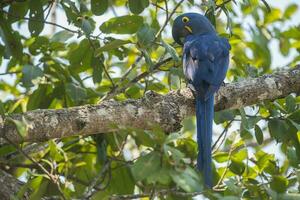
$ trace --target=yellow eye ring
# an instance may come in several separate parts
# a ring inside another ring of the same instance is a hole
[[[184,16],[183,18],[182,16],[182,22],[186,23],[189,22],[190,19],[188,17]]]

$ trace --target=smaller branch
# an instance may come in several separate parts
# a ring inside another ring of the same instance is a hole
[[[143,53],[142,53],[131,66],[124,74],[121,78],[120,81],[121,84],[127,77],[131,72],[134,68],[135,70],[135,68],[140,61],[143,57]]]
[[[96,187],[97,184],[99,184],[99,179],[100,181],[100,182],[104,182],[104,181],[107,171],[111,171],[110,170],[110,161],[107,161],[103,167],[99,175],[94,178],[94,179],[87,188],[86,192],[83,194],[83,198],[81,199],[88,199],[93,196],[94,193],[100,190],[103,190],[108,186],[109,182],[102,188]],[[111,173],[109,172],[110,177],[111,179]]]
[[[112,85],[113,90],[115,87],[116,87],[114,83],[107,70],[105,66],[103,68],[105,74],[111,83]],[[96,49],[96,48],[92,42],[89,36],[87,36],[88,39],[90,44],[94,51],[95,53]]]
[[[158,63],[154,66],[152,71],[146,71],[142,73],[133,79],[124,86],[121,88],[117,88],[106,95],[99,101],[101,101],[112,98],[113,97],[120,93],[124,92],[125,90],[133,85],[142,79],[151,74],[157,69],[164,64],[172,60],[172,58],[170,57]]]
[[[42,170],[50,179],[55,185],[57,185],[58,190],[64,200],[66,200],[66,197],[65,197],[63,192],[61,188],[58,180],[59,180],[57,176],[55,176],[49,172],[47,172],[49,171],[42,166],[44,165],[42,165],[33,158],[31,157],[27,154],[17,145],[5,136],[2,137],[7,141],[7,142],[13,146],[22,154],[28,159]]]
[[[124,74],[121,78],[119,82],[118,80],[119,84],[115,85],[115,87],[113,87],[109,93],[114,93],[117,88],[119,88],[120,84],[121,86],[122,84],[130,73],[131,73],[132,70],[135,69],[135,68],[140,60],[143,58],[143,51],[142,53],[131,66]],[[105,96],[101,99],[103,99],[107,96]]]
[[[0,166],[5,166],[3,167],[8,166],[10,168],[23,168],[36,169],[40,169],[36,164],[32,164],[16,163],[4,161],[0,161]]]
[[[181,0],[174,8],[169,15],[169,16],[165,21],[165,22],[158,32],[155,37],[157,39],[161,34],[164,29],[167,25],[170,20],[175,13],[178,8],[183,2],[185,0]]]
[[[262,1],[266,7],[269,13],[270,11],[271,13],[271,9],[269,5],[266,1],[267,0],[262,0]]]
[[[217,184],[215,184],[217,185],[213,187],[214,189],[219,187],[221,184],[223,180],[224,179],[227,172],[229,168],[231,158],[232,152],[236,149],[231,148],[234,146],[231,146],[229,153],[228,159],[226,165],[226,167]]]
[[[231,2],[233,0],[229,0],[225,1],[222,3],[218,5],[216,5],[216,9],[218,9],[227,4]]]
[[[53,4],[55,1],[56,0],[53,0],[49,2],[47,6],[43,11],[44,13],[48,8],[48,11],[45,18],[43,19],[46,21],[51,11]]]
[[[167,0],[164,0],[165,6],[166,17],[166,21],[170,20],[169,19],[169,15],[168,6]]]
[[[190,192],[190,193],[178,191],[178,189],[174,188],[170,189],[165,189],[158,191],[151,191],[148,193],[137,194],[129,195],[114,195],[109,198],[111,200],[122,200],[135,199],[148,197],[154,197],[160,195],[172,194],[172,195],[180,197],[191,197],[203,194],[206,190],[199,192]]]
[[[226,137],[226,135],[228,131],[228,129],[231,124],[234,120],[232,120],[228,123],[227,123],[224,129],[218,138],[215,142],[212,147],[212,149],[215,149],[216,146],[219,141],[223,136],[224,134],[224,137],[222,141],[219,146],[218,146],[214,152],[218,151],[218,150],[223,143]]]
[[[0,76],[4,75],[8,75],[21,73],[21,71],[17,71],[13,72],[8,72],[0,73]]]
[[[2,12],[10,16],[20,19],[31,21],[41,22],[42,23],[51,25],[56,26],[72,33],[81,35],[80,32],[80,30],[76,31],[63,26],[56,23],[43,20],[34,19],[26,17],[23,17],[21,18],[18,16],[13,15],[3,10],[0,11],[1,12]]]
[[[156,3],[151,2],[151,4],[157,8],[161,9],[162,10],[166,11],[167,10]]]

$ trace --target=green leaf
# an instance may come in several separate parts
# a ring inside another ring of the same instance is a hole
[[[285,19],[289,19],[298,9],[298,5],[296,4],[292,4],[288,6],[284,12],[283,17]]]
[[[48,143],[49,147],[49,152],[50,156],[53,160],[58,162],[63,160],[64,158],[62,154],[60,153],[62,153],[62,149],[52,140],[51,139]]]
[[[5,52],[8,56],[12,56],[16,59],[20,61],[22,60],[23,52],[23,47],[21,42],[21,38],[18,32],[12,30],[8,22],[6,21],[5,20],[1,14],[0,15],[0,36],[4,41],[6,47]]]
[[[134,130],[135,131],[133,132],[137,134],[134,134],[136,143],[138,144],[136,145],[143,145],[149,147],[155,147],[156,145],[156,141],[152,138],[154,138],[154,133],[150,131],[138,130]]]
[[[80,22],[78,20],[79,17],[82,17],[79,10],[77,8],[75,2],[69,0],[65,0],[61,2],[61,4],[64,10],[67,17],[69,23],[73,23],[77,26],[80,26]]]
[[[70,62],[72,67],[82,64],[84,60],[85,59],[87,58],[87,54],[92,51],[89,41],[86,39],[85,39],[80,42],[80,43],[76,48],[72,48],[68,53],[68,58]]]
[[[270,10],[272,11],[268,13],[267,13],[265,18],[264,21],[265,24],[269,24],[279,20],[282,18],[282,14],[280,9],[276,8],[274,8]]]
[[[18,21],[20,19],[24,18],[26,14],[28,11],[28,2],[14,2],[10,5],[9,10],[8,21],[11,23]]]
[[[229,180],[225,182],[227,187],[228,187],[229,192],[230,191],[237,196],[240,196],[241,195],[243,190],[242,189],[242,188],[236,185],[234,180],[232,178],[230,179]],[[228,198],[231,200],[236,200],[236,197],[232,197],[234,198]],[[224,199],[223,197],[222,199]]]
[[[285,177],[277,175],[276,175],[272,177],[272,180],[270,184],[271,189],[272,189],[277,192],[280,193],[282,193],[286,191],[288,186],[288,179]]]
[[[166,144],[168,144],[180,138],[182,135],[176,132],[169,134],[166,138],[164,142]]]
[[[44,15],[42,2],[39,0],[30,0],[29,5],[30,11],[29,15],[30,19],[28,23],[28,27],[31,34],[31,35],[35,36],[39,35],[42,31],[44,27]]]
[[[52,99],[53,100],[50,96],[49,98],[49,92],[51,95],[52,90],[52,86],[47,84],[40,84],[38,88],[31,94],[27,104],[27,110],[41,109],[44,108],[44,109],[48,108],[51,103]],[[56,98],[60,97],[57,94]]]
[[[148,52],[148,51],[145,50],[141,52],[143,52],[143,55],[145,59],[145,61],[147,64],[148,69],[152,70],[154,65],[150,56]]]
[[[148,24],[144,25],[138,30],[137,35],[138,42],[139,46],[143,48],[147,48],[152,45],[155,39],[155,30],[148,25],[146,25]]]
[[[229,157],[229,156],[228,152],[217,152],[213,155],[213,159],[219,163],[227,162]]]
[[[298,123],[300,123],[300,110],[299,109],[289,115],[288,118]]]
[[[86,35],[90,35],[93,29],[93,28],[89,20],[87,19],[82,19],[81,26],[81,27],[83,31]]]
[[[26,137],[28,130],[28,126],[27,122],[23,116],[22,119],[23,120],[15,120],[11,118],[7,118],[7,120],[13,123],[16,127],[18,133],[22,138]]]
[[[132,13],[136,14],[140,14],[143,10],[149,6],[149,0],[128,0],[129,8]]]
[[[32,185],[32,187],[31,188],[35,189],[34,190],[30,195],[29,199],[32,200],[38,200],[42,199],[43,195],[44,197],[46,192],[49,186],[49,182],[48,179],[47,179],[42,176],[38,176],[34,178],[31,183]]]
[[[92,13],[96,15],[100,15],[104,14],[108,7],[108,0],[91,0],[91,11],[94,12]]]
[[[262,144],[264,139],[262,130],[261,129],[258,125],[255,125],[255,135],[257,142],[257,143],[261,145]]]
[[[162,168],[157,171],[156,171],[148,177],[147,178],[147,182],[155,184],[155,183],[159,183],[165,185],[169,185],[172,180],[170,175],[169,172],[170,169],[166,168]]]
[[[34,42],[29,46],[29,52],[33,55],[39,55],[37,54],[42,53],[48,50],[49,44],[49,39],[47,37],[43,36],[39,36],[39,37],[34,38]]]
[[[294,96],[292,95],[288,95],[285,99],[285,104],[286,110],[290,113],[295,111],[296,105],[296,101]]]
[[[269,127],[270,134],[272,138],[276,139],[277,142],[282,142],[285,138],[287,136],[288,128],[289,128],[287,123],[283,120],[277,119],[271,119],[268,124],[268,129]]]
[[[108,189],[111,193],[112,194],[131,194],[134,192],[135,184],[135,183],[131,174],[130,168],[126,166],[122,166],[112,172],[112,179],[109,185],[109,189]],[[101,197],[100,199],[102,199]]]
[[[159,170],[160,166],[160,154],[157,152],[153,151],[153,152],[141,157],[135,162],[131,168],[131,170],[135,180],[138,181],[143,180],[158,170]]]
[[[125,91],[126,95],[128,95],[129,98],[137,98],[141,97],[141,88],[139,86],[135,85],[133,85],[133,86],[125,90],[127,91]]]
[[[225,110],[223,111],[215,112],[214,120],[216,124],[224,123],[224,122],[233,120],[235,117],[234,111],[230,110]]]
[[[261,172],[267,169],[271,169],[273,164],[271,163],[274,162],[274,155],[272,154],[268,154],[261,150],[258,150],[255,154],[255,156],[257,160],[256,164],[258,167],[259,168],[259,172]]]
[[[103,68],[105,67],[101,59],[102,58],[96,57],[92,57],[92,61],[91,62],[93,69],[93,73],[92,75],[93,81],[96,85],[96,83],[100,84],[102,80],[102,78]]]
[[[233,159],[237,162],[243,162],[246,158],[247,160],[248,154],[248,152],[246,148],[244,148],[238,151],[234,151],[232,154],[231,159]],[[237,145],[239,144],[234,144],[234,146]],[[243,145],[241,142],[241,146]]]
[[[107,43],[103,46],[99,48],[95,51],[95,55],[98,56],[104,51],[108,51],[113,50],[117,48],[126,44],[131,43],[131,41],[129,40],[125,40],[115,39],[113,40],[108,43]]]
[[[162,44],[165,49],[167,53],[169,53],[175,62],[180,62],[180,59],[175,49],[170,45],[163,40],[161,40]]]
[[[299,163],[299,162],[296,151],[293,147],[287,147],[287,152],[286,154],[289,161],[289,164],[293,167],[297,168],[297,167]]]
[[[87,97],[86,90],[83,88],[72,83],[67,83],[65,86],[66,92],[69,97],[76,102],[78,102],[85,99]]]
[[[52,42],[63,42],[63,43],[65,42],[73,36],[73,34],[65,30],[61,30],[63,31],[60,31],[54,34],[52,38],[49,40]]]
[[[173,160],[177,163],[179,163],[182,158],[184,158],[185,155],[179,150],[168,145],[164,145],[164,153],[169,157],[173,158]]]
[[[281,55],[287,56],[289,53],[291,46],[289,38],[280,38],[279,42],[279,46],[281,48],[279,48],[281,53],[283,54]]]
[[[143,17],[134,15],[126,15],[124,16],[112,18],[105,22],[100,26],[100,30],[104,33],[126,34],[132,34],[137,32],[139,28],[143,23]]]
[[[234,173],[238,175],[242,175],[244,173],[245,169],[245,164],[242,162],[236,159],[232,158],[231,159],[231,164],[229,165],[229,169]]]
[[[15,147],[11,145],[2,145],[0,148],[0,155],[1,157],[5,157],[5,156],[17,151]]]
[[[215,11],[212,6],[211,9],[208,10],[208,12],[206,12],[205,16],[206,16],[214,27],[216,27],[216,19],[214,11]]]
[[[24,65],[22,69],[22,78],[21,80],[24,87],[32,87],[34,85],[32,81],[37,78],[43,76],[43,72],[39,67],[27,64],[28,65]]]
[[[198,192],[202,191],[203,187],[203,185],[198,175],[195,171],[195,170],[189,167],[187,167],[183,170],[177,171],[171,171],[170,174],[174,182],[181,188],[186,192]]]
[[[6,113],[4,105],[0,99],[0,114],[3,118],[4,117]]]
[[[291,39],[298,39],[299,41],[300,37],[300,32],[299,28],[293,27],[287,30],[288,31],[283,31],[282,34],[284,36]]]
[[[296,122],[290,119],[287,120],[293,125],[291,126],[294,126],[299,132],[300,130],[300,124],[299,124]]]

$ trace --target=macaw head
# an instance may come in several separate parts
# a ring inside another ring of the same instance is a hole
[[[185,38],[189,35],[196,35],[208,33],[215,33],[215,30],[213,26],[208,19],[204,16],[200,14],[196,13],[186,13],[181,15],[176,18],[173,24],[172,30],[172,34],[173,38],[178,44],[183,45],[183,42]]]

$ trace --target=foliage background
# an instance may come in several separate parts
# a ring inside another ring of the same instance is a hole
[[[269,4],[265,1],[253,0],[211,0],[201,1],[143,0],[139,1],[103,0],[80,1],[62,0],[3,0],[0,4],[0,50],[1,68],[0,81],[1,113],[4,117],[12,113],[19,113],[37,109],[55,109],[95,103],[112,98],[119,101],[131,98],[141,98],[149,89],[165,95],[168,91],[185,87],[180,58],[182,48],[173,43],[170,35],[172,22],[176,15],[190,11],[205,13],[215,25],[220,35],[228,38],[232,46],[230,68],[227,75],[227,82],[243,80],[248,77],[255,77],[278,70],[278,67],[295,66],[300,60],[300,30],[299,20],[295,20],[295,16],[299,15],[299,1],[285,1],[286,7],[282,8],[279,0]],[[194,138],[195,128],[194,118],[186,119],[180,131],[166,135],[157,126],[153,131],[136,130],[129,127],[119,132],[86,137],[76,137],[52,140],[41,144],[23,144],[19,146],[4,143],[0,148],[0,167],[26,183],[15,198],[21,198],[25,192],[30,192],[30,199],[40,199],[44,197],[54,197],[68,199],[79,198],[106,199],[127,194],[128,198],[139,197],[166,199],[188,199],[196,195],[204,195],[213,199],[225,198],[232,199],[267,199],[271,198],[290,199],[299,199],[300,125],[300,98],[293,94],[285,98],[237,110],[229,110],[216,113],[215,120],[215,133],[213,151],[215,175],[214,181],[216,186],[212,192],[202,188],[202,179],[195,169],[197,149]],[[20,134],[27,134],[24,122],[16,121]],[[284,64],[278,62],[283,61],[277,57],[284,57]]]

